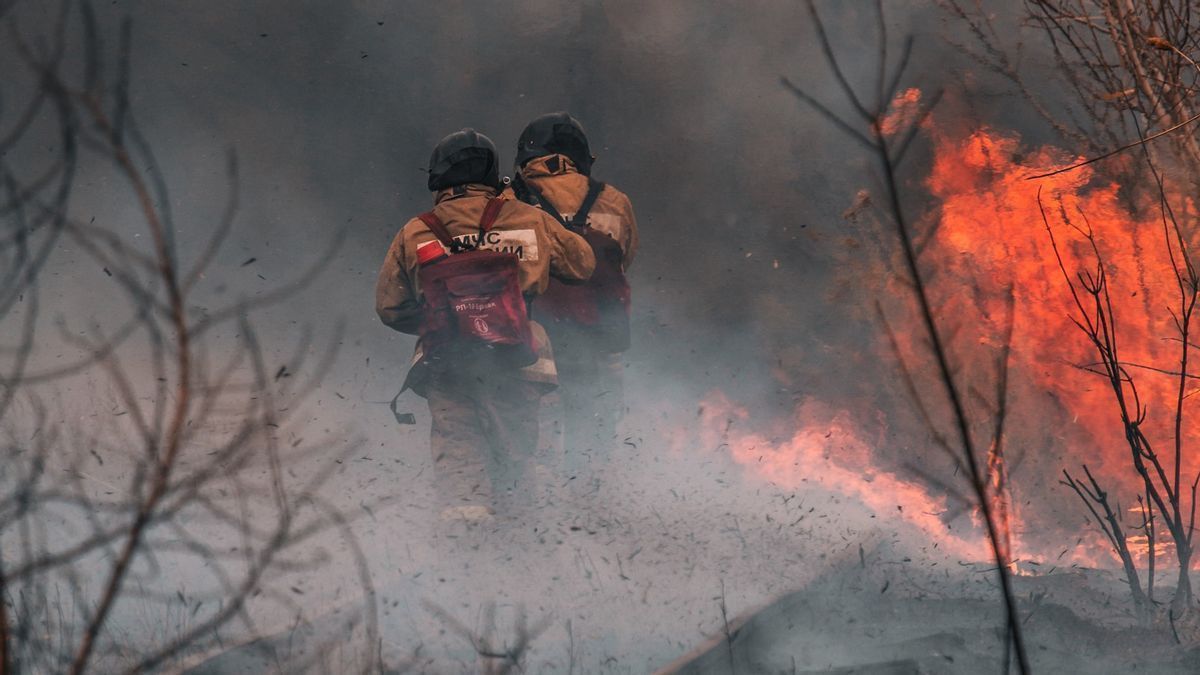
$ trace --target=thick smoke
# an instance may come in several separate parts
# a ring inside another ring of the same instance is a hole
[[[539,656],[561,667],[570,643],[584,666],[615,657],[635,671],[662,664],[720,630],[719,594],[735,614],[803,584],[861,547],[898,559],[926,545],[918,530],[877,520],[870,509],[816,487],[796,498],[735,466],[719,437],[707,446],[692,432],[713,389],[751,412],[744,424],[768,428],[809,398],[880,422],[906,431],[916,424],[881,343],[873,307],[909,302],[879,271],[882,236],[863,221],[841,219],[859,189],[876,190],[866,156],[779,85],[785,75],[825,101],[838,100],[803,3],[763,3],[753,11],[735,3],[656,2],[322,2],[213,0],[206,2],[118,2],[96,6],[104,35],[114,43],[122,16],[134,19],[132,106],[170,185],[182,253],[201,245],[224,204],[226,149],[236,150],[242,177],[238,223],[207,282],[214,303],[258,294],[271,283],[292,278],[336,239],[342,244],[307,290],[257,317],[268,354],[283,360],[306,329],[323,341],[338,336],[338,360],[307,408],[312,434],[364,442],[334,484],[332,498],[349,512],[383,501],[357,522],[387,614],[384,651],[402,655],[427,642],[438,658],[465,658],[420,601],[431,600],[469,623],[492,592],[502,601],[502,620],[523,602],[531,615],[554,617]],[[431,569],[429,458],[424,402],[410,393],[399,398],[400,411],[416,413],[417,425],[398,425],[386,405],[400,388],[413,340],[384,328],[373,315],[373,283],[385,249],[399,226],[431,203],[422,169],[436,140],[467,125],[491,135],[509,165],[518,132],[530,118],[563,108],[585,123],[598,159],[594,175],[627,191],[639,217],[642,245],[633,269],[635,344],[627,356],[627,426],[608,501],[578,511],[561,503],[529,531],[502,534],[484,542],[490,554],[464,553],[474,567],[443,583]],[[922,3],[888,2],[891,36],[914,35],[913,86],[950,86],[962,60],[940,36],[942,16]],[[101,324],[107,312],[101,274],[66,250],[44,283],[53,314]],[[874,82],[871,3],[827,3],[826,20],[851,81]],[[130,205],[110,201],[102,167],[88,167],[73,212],[114,224],[133,219]],[[901,473],[913,454],[928,453],[931,474],[953,475],[922,439],[878,437],[879,462]],[[305,581],[315,616],[346,603],[337,575]],[[23,32],[44,30],[53,10],[27,2],[17,17]],[[905,171],[916,195],[927,158],[917,152]],[[14,53],[0,54],[0,73],[19,69]],[[779,531],[776,523],[807,516],[800,529]],[[92,396],[81,386],[64,398]],[[293,617],[267,617],[283,627]]]

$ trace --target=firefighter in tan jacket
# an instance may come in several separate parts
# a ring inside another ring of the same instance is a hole
[[[529,322],[537,361],[522,368],[481,356],[433,359],[426,354],[426,336],[419,340],[405,385],[427,399],[431,416],[431,442],[436,489],[443,502],[442,519],[476,522],[490,519],[497,506],[508,508],[529,490],[522,480],[537,443],[539,397],[556,385],[555,365],[546,334],[535,322]],[[408,222],[393,239],[378,276],[375,311],[388,327],[410,334],[421,335],[427,309],[420,282],[421,263],[432,248],[439,254],[447,251],[423,219],[432,215],[454,242],[516,255],[520,290],[528,300],[546,290],[551,275],[576,282],[590,278],[595,258],[587,243],[541,211],[515,200],[495,200],[490,228],[480,235],[484,212],[500,191],[497,152],[490,138],[468,128],[444,138],[434,150],[430,161],[428,187],[434,194],[434,210]]]
[[[638,229],[631,204],[624,192],[591,178],[592,155],[582,125],[566,112],[545,114],[529,123],[518,141],[517,155],[518,173],[512,184],[517,197],[546,211],[573,230],[585,234],[597,255],[597,271],[588,283],[574,286],[554,283],[534,306],[534,316],[544,325],[554,346],[559,379],[558,395],[563,413],[564,469],[574,480],[570,484],[587,490],[596,484],[617,444],[617,427],[624,410],[621,352],[629,347],[629,288],[624,275],[633,260],[638,244]]]

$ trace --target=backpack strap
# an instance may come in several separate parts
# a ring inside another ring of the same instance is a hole
[[[483,239],[482,235],[491,229],[506,199],[498,197],[492,197],[488,202],[481,216],[479,227],[479,236],[475,245],[470,245],[454,240],[449,231],[433,211],[422,213],[418,217],[438,240],[452,253],[477,249]]]
[[[493,197],[488,202],[483,212],[479,225],[481,233],[486,233],[490,230],[506,200],[500,197]]]
[[[432,210],[421,214],[418,217],[426,226],[435,237],[446,247],[453,250],[458,246],[441,221]]]
[[[605,186],[603,182],[593,180],[589,178],[589,188],[579,208],[568,222],[553,204],[543,196],[536,186],[526,181],[521,181],[522,191],[530,197],[526,201],[532,205],[540,206],[543,211],[550,215],[564,226],[573,229],[583,229],[587,224],[587,215]]]
[[[590,179],[588,191],[579,208],[572,218],[571,225],[576,228],[581,229],[587,225],[587,217],[591,209],[606,185],[602,182]]]
[[[568,223],[558,210],[549,200],[545,198],[537,187],[527,181],[522,180],[524,190],[529,197],[528,202],[532,205],[540,207],[543,211],[552,217],[565,227]]]

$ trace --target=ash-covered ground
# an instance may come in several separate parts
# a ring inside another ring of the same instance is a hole
[[[598,489],[575,490],[557,480],[543,485],[546,502],[537,512],[499,521],[482,532],[455,532],[456,541],[436,540],[426,504],[428,459],[379,457],[369,442],[337,483],[354,496],[339,500],[349,513],[359,504],[375,504],[355,525],[367,548],[379,603],[383,661],[394,672],[472,672],[507,663],[496,656],[526,644],[522,662],[526,672],[851,673],[938,673],[995,672],[1004,658],[1003,613],[992,563],[949,556],[915,527],[868,508],[854,498],[819,488],[783,489],[754,477],[715,447],[690,446],[679,452],[654,439],[655,411],[635,413],[632,440],[621,450],[617,466]],[[1015,585],[1036,672],[1185,673],[1200,667],[1194,619],[1171,626],[1137,617],[1119,570],[1096,570],[1052,561],[1023,566]],[[334,670],[353,668],[363,658],[346,636],[362,634],[362,601],[338,597],[346,578],[308,575],[296,579],[306,596],[304,621],[285,620],[265,638],[237,648],[220,647],[187,672],[286,671],[319,663]],[[396,433],[388,410],[376,409],[374,431],[389,436]],[[419,421],[408,434],[420,438],[424,430]]]

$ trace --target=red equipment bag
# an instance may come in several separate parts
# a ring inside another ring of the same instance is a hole
[[[602,182],[589,180],[589,190],[577,212],[568,222],[534,186],[523,181],[518,190],[531,197],[530,203],[536,204],[570,230],[584,237],[592,248],[596,259],[595,271],[587,282],[567,283],[552,277],[546,291],[536,299],[535,311],[553,337],[561,328],[576,334],[583,334],[589,346],[604,353],[624,352],[630,345],[630,317],[631,291],[623,270],[623,252],[618,242],[607,234],[591,227],[587,222],[587,216],[604,186]]]
[[[451,360],[481,355],[495,356],[504,366],[523,367],[534,363],[537,359],[526,303],[519,284],[519,260],[515,254],[481,249],[479,245],[492,226],[505,200],[493,197],[487,204],[480,221],[478,235],[472,243],[457,242],[432,211],[419,216],[444,249],[431,253],[427,246],[438,247],[432,241],[417,248],[421,265],[418,275],[425,303],[419,332],[426,361]]]

